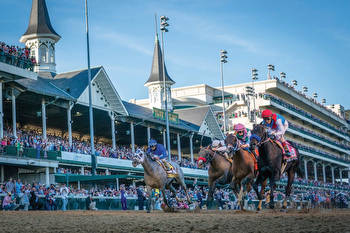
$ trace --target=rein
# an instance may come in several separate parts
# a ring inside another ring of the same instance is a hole
[[[257,146],[261,146],[261,145],[266,143],[266,142],[270,141],[270,139],[268,136],[264,141],[260,141],[262,140],[262,138],[255,134],[252,134],[250,138],[250,140],[254,139],[258,141],[258,142]]]

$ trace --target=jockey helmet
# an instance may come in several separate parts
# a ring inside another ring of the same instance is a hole
[[[271,110],[267,109],[263,111],[262,114],[262,118],[268,118],[273,116],[273,114]]]
[[[237,131],[241,131],[246,129],[244,125],[240,123],[234,125],[234,130]]]
[[[149,147],[156,146],[157,145],[157,141],[154,139],[150,139],[149,143]]]

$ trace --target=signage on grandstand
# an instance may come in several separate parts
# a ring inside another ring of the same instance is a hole
[[[153,116],[155,119],[164,120],[165,122],[165,111],[161,109],[155,108],[153,108]],[[179,119],[178,114],[172,112],[168,112],[169,121],[175,124],[178,124]]]

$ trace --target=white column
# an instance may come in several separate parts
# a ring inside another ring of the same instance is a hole
[[[82,175],[86,174],[84,172],[84,166],[81,166],[81,175]]]
[[[326,175],[325,168],[325,164],[322,164],[323,178],[323,182],[326,183]]]
[[[336,183],[335,182],[334,173],[334,167],[331,167],[332,180],[332,184]]]
[[[56,167],[52,168],[54,169],[54,174],[58,173],[57,172],[57,168]]]
[[[69,101],[69,105],[67,109],[67,121],[68,131],[68,135],[69,147],[73,146],[72,145],[72,123],[71,114],[71,110],[73,106],[71,103],[71,101]]]
[[[49,187],[50,186],[49,175],[49,167],[46,167],[45,170],[45,183],[46,187]]]
[[[42,129],[43,139],[44,139],[48,138],[46,136],[46,108],[45,101],[46,100],[42,99]]]
[[[149,142],[151,138],[151,136],[150,127],[147,127],[147,142]]]
[[[2,85],[2,81],[0,81],[0,138],[3,138],[3,127],[4,129],[3,124],[3,99],[2,90],[3,86]]]
[[[318,180],[317,173],[317,162],[314,162],[314,180],[317,181]]]
[[[308,180],[308,175],[307,164],[307,160],[304,159],[304,167],[305,175],[305,179]]]
[[[341,183],[342,185],[342,169],[339,169],[340,185]]]
[[[108,168],[105,170],[105,174],[107,175],[110,175],[110,172]]]
[[[112,142],[112,147],[114,151],[116,148],[116,144],[115,129],[115,119],[114,114],[112,111],[110,114],[111,122],[111,126]]]
[[[80,180],[77,181],[78,189],[79,191],[81,189]]]
[[[16,127],[16,98],[14,94],[14,90],[12,87],[12,119],[13,123],[12,121],[13,127],[13,135],[16,139],[17,138]]]
[[[4,183],[4,166],[2,163],[1,168],[1,183]]]
[[[118,192],[119,190],[119,178],[116,178],[116,185],[117,187],[116,188]]]
[[[190,137],[190,148],[191,162],[193,163],[194,162],[193,151],[193,134],[191,134]]]
[[[165,148],[167,147],[166,138],[166,132],[164,129],[162,133],[163,133],[163,144]]]
[[[134,124],[132,121],[130,124],[131,139],[131,145],[132,153],[135,153],[135,145],[134,130]]]
[[[348,183],[350,186],[350,170],[348,170]]]
[[[181,145],[180,136],[178,132],[177,134],[177,140],[178,154],[178,161],[181,161]]]

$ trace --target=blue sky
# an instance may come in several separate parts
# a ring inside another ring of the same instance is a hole
[[[266,79],[267,71],[267,64],[274,64],[276,68],[275,76],[282,71],[286,73],[288,82],[294,79],[298,80],[299,88],[304,85],[308,86],[310,95],[314,92],[318,93],[319,99],[326,98],[328,104],[339,103],[350,109],[349,55],[350,51],[350,20],[348,14],[350,10],[350,1],[328,1],[324,0],[292,1],[240,1],[218,0],[214,1],[198,0],[169,0],[165,1],[141,0],[115,1],[109,0],[89,0],[90,24],[91,64],[104,66],[122,98],[126,100],[133,98],[147,98],[147,88],[143,86],[150,73],[155,33],[154,14],[167,15],[170,19],[170,27],[166,37],[166,63],[169,74],[176,82],[175,87],[205,83],[214,86],[220,86],[219,59],[219,50],[223,48],[228,51],[229,61],[225,67],[225,84],[234,84],[249,80],[251,67],[259,69],[259,79]],[[46,0],[52,24],[55,29],[62,37],[56,46],[56,54],[57,72],[86,68],[86,52],[84,20],[84,0]],[[0,40],[10,44],[21,44],[17,41],[27,28],[31,5],[31,0],[2,0],[2,13],[0,17]]]

